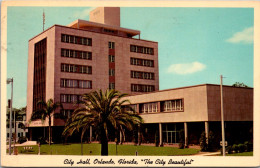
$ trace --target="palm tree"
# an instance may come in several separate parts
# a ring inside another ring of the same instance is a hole
[[[51,145],[51,118],[54,114],[55,110],[60,107],[62,108],[62,104],[59,102],[54,102],[53,99],[49,99],[46,103],[44,100],[39,101],[37,104],[38,106],[39,104],[41,108],[38,110],[32,113],[32,115],[30,121],[32,121],[36,120],[41,119],[43,123],[48,117],[49,123],[48,121],[49,133],[49,145]]]
[[[129,100],[125,99],[128,94],[122,94],[115,90],[108,90],[104,93],[101,90],[87,93],[82,96],[82,102],[83,106],[75,110],[70,120],[66,123],[65,128],[63,134],[68,136],[72,135],[74,131],[81,131],[81,141],[86,130],[92,125],[96,131],[96,132],[99,137],[101,145],[101,155],[108,155],[108,136],[110,131],[118,132],[119,131],[123,133],[123,127],[129,130],[133,130],[135,126],[140,124],[143,122],[141,117],[137,114],[135,112],[133,108],[131,108]]]

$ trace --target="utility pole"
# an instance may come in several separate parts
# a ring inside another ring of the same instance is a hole
[[[220,75],[220,87],[221,103],[221,119],[222,135],[222,148],[223,156],[225,156],[225,137],[224,122],[224,116],[223,101],[223,85],[222,87],[223,83],[223,77],[224,76]]]
[[[10,109],[10,113],[9,128],[9,155],[11,155],[11,149],[12,135],[12,111],[13,97],[13,78],[8,78],[7,80],[7,84],[11,83],[11,94]]]
[[[14,109],[14,141],[13,150],[13,154],[15,154],[15,150],[16,136],[16,113],[15,115],[16,111]]]

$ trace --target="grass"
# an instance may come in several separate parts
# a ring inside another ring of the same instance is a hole
[[[253,152],[244,152],[242,153],[236,153],[230,154],[226,154],[226,156],[253,156]]]
[[[137,150],[139,156],[165,156],[186,155],[192,155],[198,153],[199,151],[198,149],[194,149],[188,148],[184,149],[180,149],[173,147],[163,147],[147,146],[121,145],[117,145],[118,156],[119,155],[135,155]],[[62,144],[54,144],[50,146],[47,144],[45,145],[41,145],[41,155],[81,155],[81,145],[79,144],[70,144],[66,145]],[[84,144],[83,147],[83,155],[100,155],[101,145],[99,144],[93,143],[91,144]],[[21,146],[18,147],[18,153],[21,154],[38,154],[38,146],[34,145],[32,150],[26,150]],[[116,145],[114,144],[109,144],[108,147],[109,155],[116,155]]]

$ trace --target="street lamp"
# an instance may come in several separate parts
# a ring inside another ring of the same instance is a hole
[[[7,80],[7,84],[11,83],[11,94],[10,109],[10,114],[9,129],[9,155],[11,155],[11,141],[12,137],[11,139],[12,135],[12,111],[13,97],[13,78],[8,78]]]

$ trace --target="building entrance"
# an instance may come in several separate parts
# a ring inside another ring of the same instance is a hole
[[[163,142],[168,144],[172,144],[180,142],[179,141],[179,137],[180,127],[178,123],[172,123],[170,124],[164,124],[163,129]]]

